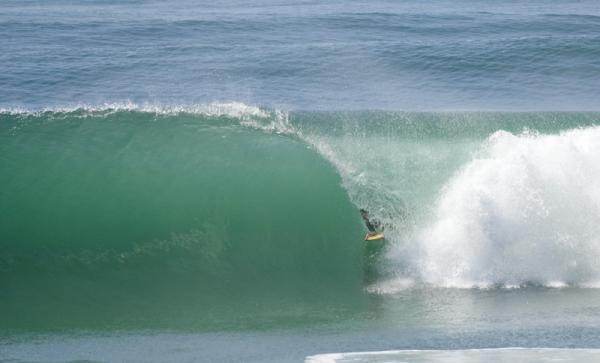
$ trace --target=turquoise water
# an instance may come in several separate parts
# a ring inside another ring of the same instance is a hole
[[[570,361],[595,361],[598,338],[600,174],[599,9],[594,2],[445,2],[273,2],[201,4],[193,2],[6,1],[0,5],[0,267],[0,361],[242,361],[273,362],[375,360],[453,361],[520,360],[557,354]],[[386,242],[366,244],[359,209],[364,207],[385,226]],[[557,350],[502,350],[510,347],[563,349]]]

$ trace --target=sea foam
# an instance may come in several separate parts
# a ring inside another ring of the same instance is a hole
[[[404,363],[437,362],[441,363],[450,362],[480,363],[485,362],[529,362],[533,361],[540,362],[596,362],[600,356],[600,349],[570,349],[548,348],[499,348],[496,349],[437,350],[407,350],[337,353],[315,355],[306,357],[305,363],[350,363],[369,362]]]
[[[525,284],[537,284],[554,287],[561,287],[570,285],[597,286],[600,276],[600,126],[567,131],[554,135],[542,135],[526,132],[519,135],[499,131],[490,136],[479,153],[450,179],[442,190],[429,218],[415,235],[413,242],[418,245],[418,256],[413,262],[425,282],[444,287],[462,287],[521,286]]]

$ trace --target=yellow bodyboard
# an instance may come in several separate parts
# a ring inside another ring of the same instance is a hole
[[[365,240],[367,241],[371,241],[384,239],[384,234],[382,233],[377,233],[375,234],[368,234],[365,236]]]

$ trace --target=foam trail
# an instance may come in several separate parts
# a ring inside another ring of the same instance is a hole
[[[416,235],[414,243],[419,246],[416,267],[424,281],[438,286],[457,287],[521,286],[525,284],[539,284],[555,287],[570,285],[597,286],[600,276],[600,126],[568,131],[555,135],[541,135],[525,133],[519,135],[498,131],[489,137],[480,155],[465,165],[443,188],[432,215]]]
[[[565,362],[596,362],[600,355],[600,349],[572,349],[550,348],[497,348],[495,349],[438,350],[406,350],[338,353],[323,354],[306,357],[305,363],[357,363],[361,362],[410,363],[436,362],[440,363],[453,362],[478,363],[489,362],[554,362],[558,361]]]

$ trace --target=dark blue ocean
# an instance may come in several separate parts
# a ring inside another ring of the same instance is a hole
[[[231,101],[288,109],[319,110],[379,109],[412,110],[595,110],[599,108],[600,40],[600,4],[596,1],[445,1],[217,1],[61,1],[2,0],[0,4],[0,107],[42,108],[71,105],[92,105],[129,101],[137,103],[184,104]]]
[[[0,0],[0,362],[467,362],[598,362],[600,355],[600,0],[522,0],[290,1]],[[359,211],[366,208],[386,239],[365,243],[366,228]]]

